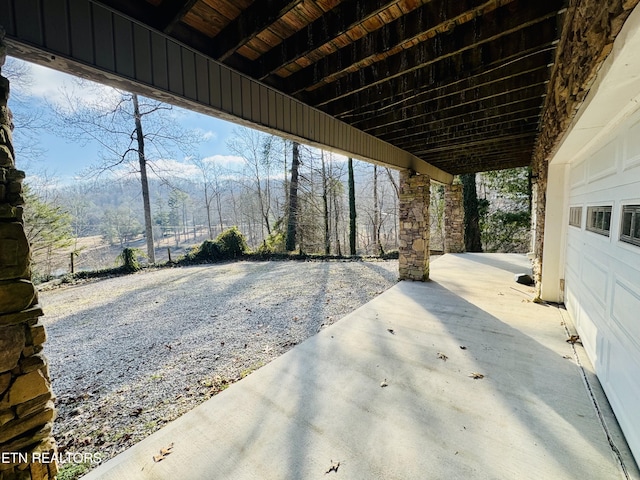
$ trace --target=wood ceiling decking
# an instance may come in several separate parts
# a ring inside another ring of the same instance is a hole
[[[141,0],[102,0],[96,1],[164,33],[202,53],[325,112],[349,124],[405,150],[451,174],[530,165],[555,56],[566,0]]]

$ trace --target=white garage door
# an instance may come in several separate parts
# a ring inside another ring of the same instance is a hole
[[[613,132],[611,136],[580,161],[571,165],[569,184],[569,223],[566,248],[565,283],[565,303],[576,324],[579,333],[636,459],[640,459],[640,111]]]

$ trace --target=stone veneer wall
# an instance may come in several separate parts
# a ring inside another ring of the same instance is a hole
[[[399,276],[401,280],[410,280],[425,281],[429,279],[429,238],[430,226],[429,221],[430,177],[406,170],[401,170],[400,175],[399,216]]]
[[[540,288],[544,234],[544,224],[549,160],[563,136],[567,132],[576,113],[586,97],[600,67],[613,48],[613,44],[625,21],[639,0],[570,0],[565,17],[562,34],[557,51],[557,60],[549,85],[541,122],[542,130],[537,140],[532,161],[533,178],[536,182],[533,216],[535,220],[535,228],[533,237],[534,259],[534,273],[536,281],[537,298],[540,294]]]
[[[51,434],[55,413],[47,363],[41,352],[46,338],[45,329],[39,321],[42,311],[38,306],[35,288],[31,282],[30,263],[30,249],[22,222],[22,182],[25,174],[15,168],[11,114],[7,104],[9,93],[9,81],[0,75],[0,480],[39,480],[56,478],[57,468],[55,461],[37,461],[38,457],[52,456],[55,452],[55,447]],[[6,50],[3,43],[4,31],[0,28],[0,73],[6,57]]]
[[[454,184],[450,185],[445,185],[445,194],[444,198],[445,202],[444,219],[445,238],[444,239],[444,253],[461,253],[465,251],[464,224],[463,188],[461,184]]]

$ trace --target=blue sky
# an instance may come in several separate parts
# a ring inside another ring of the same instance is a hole
[[[47,129],[40,129],[37,134],[39,146],[44,152],[40,159],[17,158],[17,167],[26,171],[29,177],[44,175],[56,178],[58,184],[66,184],[81,176],[81,172],[91,165],[99,162],[98,145],[90,144],[83,146],[76,142],[71,142],[58,136],[54,132]],[[20,98],[20,105],[10,103],[13,109],[40,107],[43,114],[44,123],[50,124],[50,111],[44,108],[45,102],[62,102],[62,89],[73,84],[73,76],[30,63],[31,81],[27,87],[15,83],[11,84],[12,94]],[[239,161],[229,151],[226,144],[236,126],[231,123],[197,113],[175,107],[175,112],[183,128],[200,130],[207,140],[200,145],[199,152],[201,158],[212,157],[223,163]],[[21,138],[17,134],[16,143]]]

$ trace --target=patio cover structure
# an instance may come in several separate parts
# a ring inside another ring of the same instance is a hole
[[[612,49],[613,42],[638,0],[553,0],[538,2],[519,0],[255,0],[0,0],[0,18],[8,54],[343,154],[402,170],[401,221],[401,276],[416,279],[428,279],[428,189],[430,181],[450,185],[457,174],[531,165],[537,189],[535,249],[538,281],[542,259],[547,160],[586,95],[597,70]],[[2,288],[18,292],[20,300],[2,307],[0,325],[29,329],[34,355],[41,349],[37,318],[41,313],[22,264],[28,256],[16,253],[16,258],[2,257],[7,267],[1,274]],[[7,153],[2,162],[7,193],[2,220],[19,224],[21,174],[15,168],[9,133],[1,137]],[[37,390],[48,383],[45,367],[9,378],[10,383],[29,375]],[[27,433],[49,421],[50,415],[30,412],[43,422],[30,422]],[[17,437],[26,434],[15,417]],[[0,443],[14,440],[0,435]]]

